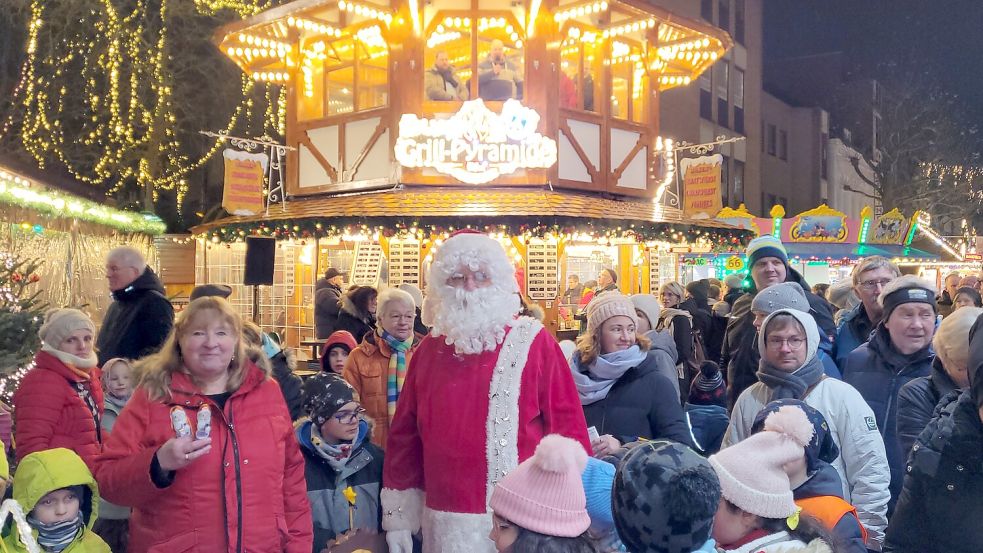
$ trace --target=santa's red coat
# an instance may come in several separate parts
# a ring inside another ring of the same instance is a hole
[[[491,523],[486,506],[492,486],[507,472],[532,455],[541,439],[548,434],[560,434],[580,441],[589,453],[590,447],[583,410],[565,357],[554,338],[535,320],[520,317],[509,330],[505,340],[495,351],[460,356],[442,337],[426,337],[412,359],[398,403],[387,444],[383,481],[384,525],[388,530],[405,529],[416,531],[422,521],[426,552],[453,551],[475,553],[493,547],[487,536]],[[425,493],[425,508],[421,514],[417,503],[422,497]]]

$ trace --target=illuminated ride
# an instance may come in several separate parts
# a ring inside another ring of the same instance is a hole
[[[651,266],[674,246],[738,248],[747,233],[719,222],[683,220],[674,188],[672,142],[659,137],[659,94],[691,83],[733,45],[729,36],[718,28],[636,0],[561,2],[554,0],[394,0],[390,5],[348,0],[295,0],[220,29],[215,38],[218,47],[251,78],[284,86],[286,122],[286,199],[253,216],[224,218],[194,229],[204,241],[235,243],[250,235],[273,236],[291,244],[318,245],[314,274],[331,261],[324,251],[354,243],[378,243],[390,264],[383,283],[420,282],[429,248],[456,228],[473,227],[499,236],[528,276],[527,292],[533,299],[553,304],[557,283],[569,271],[563,255],[577,244],[617,249],[607,260],[625,277],[624,292],[648,291],[653,282],[675,277]],[[418,256],[394,272],[391,245],[407,241],[419,243]],[[552,244],[554,254],[543,265],[529,256],[536,241]]]

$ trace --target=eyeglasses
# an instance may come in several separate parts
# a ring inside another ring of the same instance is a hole
[[[784,344],[788,345],[790,349],[796,350],[802,347],[805,342],[805,339],[798,337],[793,337],[786,339],[781,338],[769,337],[766,342],[767,346],[772,349],[780,349]]]
[[[365,408],[360,407],[354,410],[340,411],[333,415],[334,419],[343,424],[350,424],[359,420],[360,416],[366,412]]]
[[[860,283],[860,287],[866,290],[873,290],[879,287],[883,287],[890,283],[892,279],[879,279],[877,280],[872,280],[864,281]]]

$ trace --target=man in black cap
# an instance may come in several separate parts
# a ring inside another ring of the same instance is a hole
[[[344,282],[344,275],[337,269],[332,267],[326,270],[324,278],[317,281],[315,288],[315,337],[319,340],[328,338],[334,331],[340,308],[339,303],[342,292],[341,287]]]

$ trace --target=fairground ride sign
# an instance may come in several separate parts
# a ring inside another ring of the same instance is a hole
[[[519,101],[512,99],[505,101],[501,114],[497,114],[487,108],[481,98],[465,102],[458,112],[447,118],[422,119],[412,114],[403,114],[399,123],[399,134],[395,144],[395,157],[402,166],[416,168],[431,168],[469,184],[487,183],[503,175],[508,175],[520,169],[549,168],[557,163],[557,145],[555,141],[536,132],[540,117],[533,109],[523,106]]]

